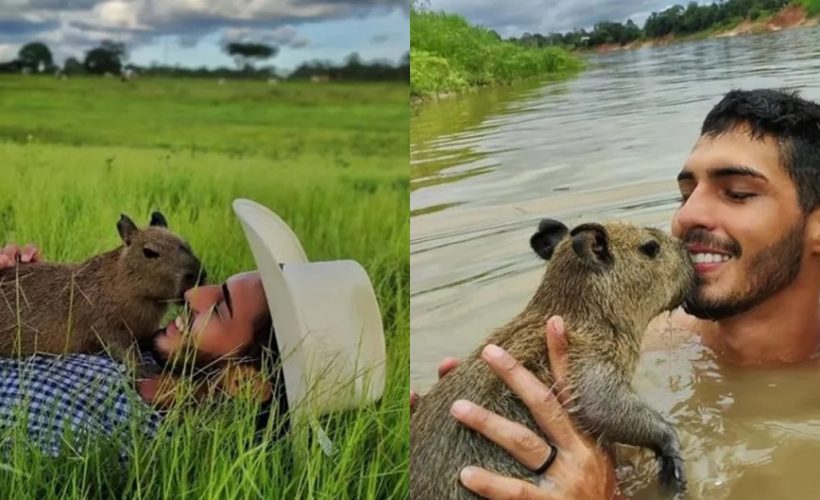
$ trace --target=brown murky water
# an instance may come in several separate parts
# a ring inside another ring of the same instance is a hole
[[[541,276],[541,264],[528,247],[528,240],[539,219],[547,215],[571,226],[582,221],[620,219],[667,229],[679,196],[674,179],[697,136],[700,123],[713,104],[730,88],[795,87],[810,99],[820,99],[820,29],[798,29],[767,35],[712,40],[592,57],[586,72],[572,81],[492,90],[415,109],[411,126],[412,215],[411,222],[411,385],[423,391],[434,382],[437,362],[446,356],[465,356],[492,330],[523,308]],[[820,365],[771,370],[734,368],[721,365],[694,340],[677,349],[644,353],[635,382],[636,390],[678,425],[690,481],[688,498],[719,499],[819,498],[817,480],[820,464]],[[657,498],[654,461],[646,453],[624,454],[621,470],[625,491],[634,498]]]

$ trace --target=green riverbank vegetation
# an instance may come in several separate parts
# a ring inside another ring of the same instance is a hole
[[[797,0],[795,3],[805,9],[806,13],[809,17],[815,17],[820,15],[820,0]]]
[[[413,2],[411,9],[411,95],[421,96],[464,91],[470,88],[498,84],[505,84],[529,78],[561,78],[575,73],[583,67],[581,61],[561,47],[528,47],[502,40],[498,34],[491,30],[469,24],[466,19],[458,15],[431,11]]]

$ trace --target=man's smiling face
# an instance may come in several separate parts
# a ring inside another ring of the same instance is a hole
[[[777,142],[772,137],[752,138],[746,125],[740,125],[719,136],[701,136],[677,178],[683,202],[672,220],[672,233],[687,242],[701,284],[685,305],[687,312],[701,318],[720,319],[732,316],[752,308],[791,284],[800,272],[804,250],[805,219],[799,205],[795,185],[782,164]]]
[[[254,339],[254,323],[258,318],[266,313],[268,308],[260,276],[257,272],[234,275],[221,285],[204,286],[189,290],[184,296],[190,313],[179,316],[154,338],[154,346],[156,353],[164,360],[173,360],[186,345],[196,349],[198,359],[205,362],[223,357],[241,355]]]

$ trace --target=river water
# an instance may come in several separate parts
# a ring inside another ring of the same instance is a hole
[[[445,356],[461,357],[471,352],[492,329],[503,324],[524,307],[543,273],[542,262],[529,250],[528,239],[543,216],[559,219],[571,227],[583,221],[620,219],[667,229],[679,201],[675,178],[695,141],[703,118],[724,93],[733,88],[791,87],[812,100],[820,100],[820,28],[803,28],[762,35],[715,39],[592,56],[585,71],[569,81],[488,90],[415,108],[411,123],[411,386],[424,392],[434,382],[437,363]],[[816,479],[820,466],[820,366],[807,366],[779,369],[737,369],[721,365],[694,340],[679,348],[644,353],[634,384],[641,395],[675,423],[680,432],[690,483],[687,498],[724,499],[820,498]],[[656,498],[655,465],[648,453],[625,454],[619,471],[626,494],[635,498]]]

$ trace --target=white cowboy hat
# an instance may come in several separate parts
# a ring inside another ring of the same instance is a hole
[[[314,414],[356,408],[379,399],[383,392],[386,368],[385,343],[381,315],[373,287],[364,268],[353,260],[342,260],[323,262],[309,262],[297,237],[284,221],[266,207],[247,199],[238,199],[233,202],[233,208],[242,225],[260,274],[272,319],[283,372],[288,406],[292,420],[304,411]]]

